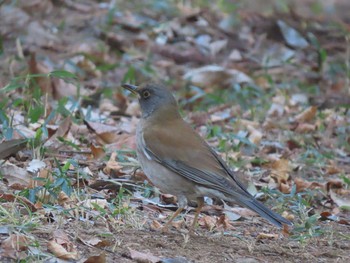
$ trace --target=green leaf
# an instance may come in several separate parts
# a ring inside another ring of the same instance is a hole
[[[15,90],[19,88],[24,88],[26,85],[24,83],[20,83],[12,82],[8,84],[4,87],[5,88],[0,89],[0,93],[5,93]]]
[[[34,123],[38,121],[40,117],[44,114],[44,108],[41,104],[39,107],[39,105],[35,107],[32,107],[29,109],[28,116],[30,120],[31,123]]]
[[[51,77],[64,78],[76,78],[78,77],[74,74],[70,72],[62,70],[56,70],[58,71],[53,71],[49,73],[50,78]]]

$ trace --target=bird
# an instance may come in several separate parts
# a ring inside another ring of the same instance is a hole
[[[198,201],[193,222],[190,228],[191,233],[196,225],[201,210],[204,205],[204,197],[216,198],[227,201],[234,202],[255,212],[281,229],[285,225],[293,225],[290,221],[273,211],[257,200],[248,192],[246,187],[213,148],[181,117],[176,99],[168,89],[163,84],[155,83],[144,83],[139,86],[128,84],[122,84],[122,87],[137,95],[141,110],[141,117],[136,129],[136,153],[142,169],[147,177],[161,192],[171,194],[177,197],[178,208],[165,225],[163,231],[167,231],[171,223],[187,206],[190,201]]]

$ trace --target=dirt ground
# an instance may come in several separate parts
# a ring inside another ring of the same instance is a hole
[[[176,230],[172,230],[168,233],[163,233],[146,229],[142,230],[124,229],[113,234],[113,238],[115,245],[112,249],[105,252],[108,259],[107,262],[135,262],[135,260],[130,258],[130,249],[144,253],[148,253],[163,260],[159,262],[176,262],[180,263],[193,262],[201,262],[205,263],[214,262],[240,262],[244,263],[267,262],[349,262],[350,258],[350,242],[346,237],[346,233],[349,233],[349,227],[328,223],[323,226],[325,232],[330,233],[322,238],[312,238],[303,243],[291,240],[289,237],[283,237],[278,229],[268,226],[266,222],[254,225],[252,222],[235,223],[235,229],[227,232],[212,232],[202,229],[197,229],[195,236],[189,237],[187,233],[182,233]],[[92,249],[79,243],[78,247],[82,254],[100,254],[102,250],[94,248]],[[262,232],[271,234],[272,233],[279,235],[277,239],[263,239],[257,240],[257,235]],[[83,229],[78,229],[77,234],[93,235],[94,231]],[[147,262],[140,260],[136,260],[138,262]]]

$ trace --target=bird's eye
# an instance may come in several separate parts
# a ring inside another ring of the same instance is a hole
[[[147,90],[143,91],[142,95],[144,99],[146,99],[150,97],[151,93]]]

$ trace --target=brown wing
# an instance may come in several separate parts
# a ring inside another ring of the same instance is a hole
[[[143,130],[143,136],[145,151],[149,157],[170,169],[180,174],[186,178],[199,184],[209,188],[218,190],[231,196],[252,197],[247,191],[243,184],[236,179],[233,172],[228,168],[224,162],[206,142],[185,122],[182,119],[174,120],[170,123],[165,122],[161,125],[153,125]]]

